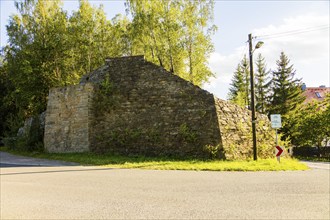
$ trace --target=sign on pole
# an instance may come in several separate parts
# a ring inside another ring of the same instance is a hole
[[[275,154],[276,152],[276,157],[278,157],[282,155],[283,151],[282,147],[280,146],[276,146],[276,148],[275,146],[276,150]]]
[[[280,128],[282,127],[281,122],[281,115],[279,114],[272,114],[270,115],[271,119],[271,124],[272,128]]]
[[[284,151],[282,147],[280,146],[276,146],[275,149],[275,154],[277,158],[278,162],[280,162],[280,157]]]
[[[270,115],[271,119],[271,127],[274,128],[275,128],[276,132],[276,148],[275,146],[276,150],[275,154],[276,156],[279,163],[280,161],[280,157],[283,152],[283,150],[278,144],[277,129],[282,127],[281,122],[281,115],[279,114],[272,114]]]

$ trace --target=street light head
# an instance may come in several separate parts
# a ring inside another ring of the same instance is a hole
[[[256,44],[255,49],[259,49],[264,43],[265,42],[260,41]]]

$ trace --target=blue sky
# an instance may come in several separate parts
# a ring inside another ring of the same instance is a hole
[[[284,51],[291,61],[296,71],[296,76],[301,79],[306,83],[308,87],[314,87],[322,85],[330,86],[329,59],[329,1],[319,1],[315,0],[309,1],[279,1],[228,1],[215,1],[214,16],[214,22],[218,27],[218,31],[212,38],[215,48],[209,59],[209,63],[211,70],[215,73],[215,77],[210,79],[210,82],[204,85],[203,88],[213,93],[222,99],[226,99],[230,82],[234,71],[237,65],[247,51],[246,41],[249,33],[252,33],[255,37],[268,35],[268,37],[256,39],[254,43],[260,40],[264,41],[264,46],[255,52],[255,58],[258,52],[266,58],[267,68],[276,69],[276,61],[279,57],[281,51]],[[1,14],[1,46],[5,45],[7,40],[5,27],[11,14],[16,13],[13,0],[0,0]],[[102,3],[109,19],[120,13],[125,14],[124,1],[89,1],[96,6]],[[67,1],[63,1],[65,9],[70,12],[78,8],[78,2],[74,0]],[[285,33],[282,35],[277,35],[280,33]]]

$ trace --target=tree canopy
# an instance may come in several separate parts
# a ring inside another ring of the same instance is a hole
[[[208,79],[212,74],[207,64],[208,57],[213,50],[211,36],[217,28],[212,23],[214,1],[210,0],[191,1],[187,0],[162,0],[158,1],[144,0],[127,0],[126,9],[131,16],[118,14],[113,19],[108,19],[102,5],[94,8],[87,0],[80,0],[78,9],[70,14],[62,8],[62,0],[23,0],[14,2],[18,13],[10,17],[9,23],[6,27],[9,42],[3,49],[3,59],[0,73],[2,78],[0,84],[0,90],[4,92],[1,96],[1,117],[6,119],[9,114],[13,114],[23,119],[42,112],[46,109],[48,92],[50,88],[78,83],[81,76],[95,69],[104,63],[105,57],[113,57],[144,54],[147,60],[159,65],[199,86]]]
[[[211,0],[201,0],[197,1],[183,0],[174,0],[170,1],[166,0],[153,1],[149,0],[128,0],[127,8],[133,18],[131,32],[132,39],[131,50],[133,54],[143,53],[147,59],[161,66],[179,76],[197,85],[200,85],[213,75],[207,64],[207,59],[214,48],[211,40],[211,36],[217,28],[209,23],[213,20],[213,10],[214,2]]]

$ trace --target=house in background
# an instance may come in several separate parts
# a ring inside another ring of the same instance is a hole
[[[306,98],[304,102],[304,104],[311,103],[309,102],[316,101],[323,101],[327,94],[328,93],[330,93],[330,87],[327,87],[323,85],[318,87],[306,87],[306,84],[303,84],[302,88],[304,92],[303,93],[303,94]]]

